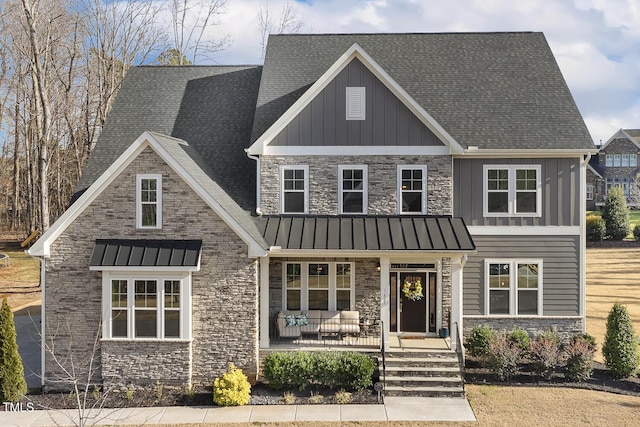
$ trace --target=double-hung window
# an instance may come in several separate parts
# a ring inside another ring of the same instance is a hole
[[[592,184],[587,184],[586,187],[586,200],[593,200],[594,196],[594,185]]]
[[[621,154],[614,154],[613,157],[613,167],[620,167],[621,165]]]
[[[613,155],[611,154],[607,154],[605,157],[605,166],[608,167],[613,167]]]
[[[630,154],[629,166],[632,167],[637,167],[637,154]]]
[[[485,260],[485,287],[486,291],[485,310],[486,315],[521,316],[536,316],[542,314],[542,260]]]
[[[280,166],[281,186],[281,213],[308,213],[309,199],[309,169],[307,165],[297,166]]]
[[[339,199],[338,201],[340,214],[366,214],[367,210],[367,165],[359,165],[357,166],[339,166],[338,170],[339,176]]]
[[[284,265],[284,277],[283,290],[285,297],[283,301],[283,309],[290,310],[350,310],[354,308],[354,284],[353,263],[347,262],[289,262]]]
[[[158,174],[138,174],[136,181],[136,228],[142,228],[157,229],[162,228],[162,175]]]
[[[485,165],[484,170],[484,216],[541,216],[541,167],[537,165],[528,166],[518,165]]]
[[[103,280],[103,299],[106,303],[104,315],[103,337],[107,338],[120,339],[189,339],[191,327],[191,303],[190,276],[182,274],[146,274],[142,273],[132,275],[113,273],[104,273]]]
[[[427,195],[426,191],[427,187],[427,166],[414,166],[398,165],[397,170],[398,182],[397,187],[399,214],[427,214]]]

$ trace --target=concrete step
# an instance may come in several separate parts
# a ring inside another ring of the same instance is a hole
[[[459,367],[459,362],[457,357],[447,357],[439,358],[427,357],[421,358],[417,357],[407,358],[409,357],[401,358],[392,357],[390,358],[385,358],[385,363],[387,368],[391,366],[414,367],[438,367],[442,366],[451,367]],[[378,363],[382,363],[382,359],[380,358]]]
[[[384,392],[385,396],[396,396],[398,397],[402,396],[406,397],[410,396],[415,397],[465,397],[465,392],[462,386],[453,387],[431,386],[411,387],[387,385]]]
[[[444,377],[406,376],[386,376],[385,381],[388,386],[397,386],[409,388],[415,388],[424,386],[435,387],[453,387],[462,386],[462,381],[460,377]]]
[[[387,366],[386,371],[387,375],[394,376],[420,376],[435,377],[439,376],[444,377],[460,377],[460,370],[458,366],[435,366],[434,367],[422,366],[409,367],[405,366]]]

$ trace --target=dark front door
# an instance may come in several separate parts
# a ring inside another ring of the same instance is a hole
[[[400,309],[400,332],[419,332],[423,333],[427,331],[427,302],[429,298],[429,284],[427,281],[427,273],[421,272],[403,272],[399,274],[398,287],[399,285]],[[421,292],[422,296],[418,298],[416,291],[416,284],[419,282],[422,288]],[[409,296],[405,295],[404,289],[408,284]]]

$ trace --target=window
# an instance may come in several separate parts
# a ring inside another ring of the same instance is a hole
[[[637,154],[631,154],[630,157],[629,166],[632,167],[637,167]]]
[[[621,181],[621,185],[623,189],[623,192],[626,197],[629,197],[630,193],[630,182],[629,178],[622,178]]]
[[[308,166],[281,166],[281,213],[308,213]]]
[[[624,167],[629,167],[630,154],[622,154],[621,161],[621,166]]]
[[[592,184],[587,184],[586,187],[586,199],[589,200],[593,200],[594,196],[594,185]]]
[[[621,165],[621,155],[619,154],[614,154],[613,157],[613,167],[620,167]]]
[[[484,170],[484,216],[540,216],[541,208],[541,185],[540,180],[541,166],[525,166],[517,165],[493,166],[485,165]]]
[[[353,263],[343,262],[293,262],[284,264],[284,281],[283,285],[285,298],[283,298],[283,309],[290,310],[351,310],[354,306],[354,286]]]
[[[157,229],[162,228],[162,176],[158,174],[150,175],[146,174],[137,175],[136,196],[137,203],[136,220],[136,228],[142,228]]]
[[[398,166],[398,188],[399,210],[399,214],[427,214],[426,187],[426,182],[427,170],[426,166]]]
[[[363,214],[367,212],[367,165],[361,166],[339,166],[338,170],[339,172],[339,213],[344,214]]]
[[[365,120],[366,116],[366,101],[365,103],[366,96],[365,87],[346,87],[346,120]]]
[[[489,315],[535,316],[542,314],[542,260],[509,260],[501,261],[485,260],[486,281],[486,303],[485,312]]]
[[[606,167],[612,167],[613,165],[613,157],[611,154],[607,154],[605,158],[606,159],[605,162]]]
[[[103,335],[106,338],[141,339],[188,339],[190,335],[191,314],[190,309],[190,276],[171,274],[166,273],[166,278],[159,274],[141,274],[137,277],[125,277],[125,275],[105,273],[103,277],[103,298],[108,302],[105,306],[105,316]]]

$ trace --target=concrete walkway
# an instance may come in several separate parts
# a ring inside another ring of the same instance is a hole
[[[313,421],[321,422],[376,421],[477,421],[466,399],[462,398],[397,398],[388,397],[384,404],[366,405],[278,405],[227,407],[178,407],[107,409],[89,414],[91,418],[89,425],[145,425],[162,424],[237,423]],[[21,412],[0,412],[0,425],[5,426],[29,427],[36,426],[68,426],[77,424],[78,411],[31,411],[23,407]]]

